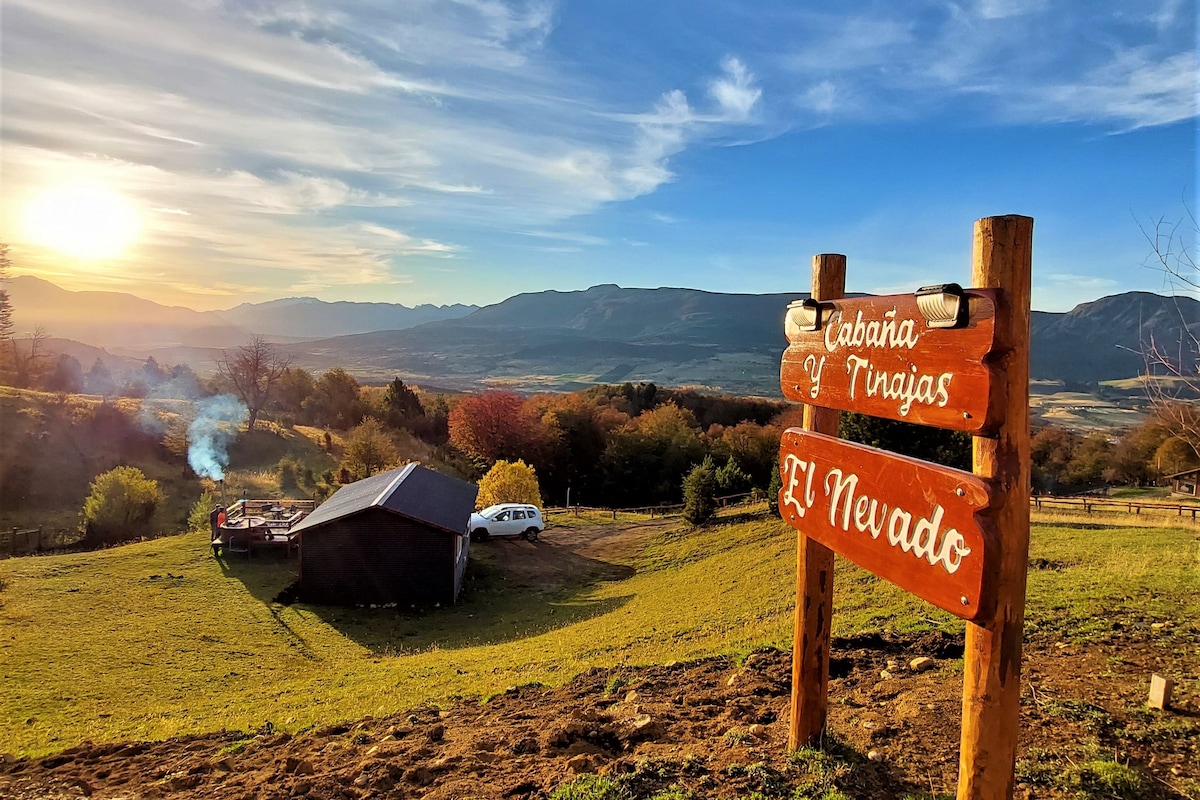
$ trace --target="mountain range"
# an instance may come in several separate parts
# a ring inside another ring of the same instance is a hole
[[[106,348],[157,349],[171,347],[235,347],[245,343],[250,336],[259,335],[276,341],[316,339],[381,330],[399,330],[432,321],[462,317],[478,308],[459,304],[449,306],[421,305],[412,307],[391,303],[326,302],[312,297],[298,297],[253,304],[245,303],[224,311],[199,312],[184,307],[164,306],[126,293],[105,291],[68,291],[35,276],[16,276],[9,281],[8,288],[14,309],[14,323],[18,331],[41,327],[56,337],[67,338]]]
[[[504,386],[524,390],[570,390],[597,383],[651,380],[661,385],[702,387],[734,393],[777,396],[780,354],[785,346],[782,322],[787,304],[802,294],[723,294],[683,288],[629,289],[603,284],[583,291],[523,293],[491,306],[404,306],[382,303],[328,303],[312,298],[293,298],[209,313],[166,307],[124,293],[69,292],[37,278],[19,277],[9,282],[18,328],[40,325],[54,336],[81,340],[127,357],[153,356],[162,364],[187,363],[199,372],[210,372],[222,349],[243,344],[253,333],[273,338],[297,365],[319,372],[339,365],[366,381],[403,377],[408,381],[457,388]],[[1031,377],[1084,384],[1135,377],[1146,370],[1142,353],[1151,341],[1174,352],[1187,350],[1188,367],[1196,370],[1193,342],[1200,334],[1200,301],[1131,291],[1082,304],[1067,313],[1033,312],[1031,324]]]

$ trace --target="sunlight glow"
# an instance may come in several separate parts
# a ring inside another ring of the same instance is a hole
[[[136,238],[140,225],[139,216],[135,207],[119,193],[102,184],[80,182],[49,187],[36,194],[26,207],[25,230],[31,242],[83,259],[101,260],[119,257]]]

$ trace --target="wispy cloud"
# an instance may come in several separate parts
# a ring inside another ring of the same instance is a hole
[[[137,0],[14,0],[5,9],[4,205],[0,233],[22,248],[19,205],[35,189],[80,172],[94,173],[144,208],[146,235],[122,268],[134,275],[152,268],[185,282],[201,261],[217,282],[249,269],[309,276],[298,283],[385,283],[393,266],[420,275],[410,262],[465,251],[464,245],[420,232],[454,218],[457,229],[530,229],[654,191],[672,178],[670,157],[732,126],[749,124],[763,93],[746,65],[732,54],[713,66],[707,89],[713,106],[694,113],[683,91],[668,88],[649,111],[615,107],[578,95],[580,81],[544,58],[543,47],[557,13],[552,3],[449,0],[392,8],[364,2],[279,2],[167,3],[146,14]],[[27,248],[21,263],[46,270],[57,256]]]
[[[975,0],[945,3],[932,1],[893,6],[852,4],[841,14],[806,13],[802,44],[779,62],[797,78],[796,104],[803,109],[845,120],[910,118],[944,111],[951,104],[970,103],[974,121],[1007,124],[1042,124],[1072,121],[1109,125],[1116,131],[1171,123],[1197,116],[1195,24],[1179,23],[1181,0],[1167,0],[1154,13],[1130,19],[1123,1],[1101,0],[1087,4],[1052,4],[1045,0]]]
[[[213,298],[240,286],[267,296],[324,286],[366,295],[402,284],[404,301],[437,300],[453,275],[501,274],[488,248],[595,248],[623,242],[659,244],[655,231],[679,240],[719,202],[697,202],[695,185],[675,187],[704,148],[748,144],[807,127],[944,118],[951,114],[974,125],[1095,124],[1114,134],[1196,116],[1193,0],[1159,0],[1131,10],[1128,0],[1052,3],[1047,0],[850,0],[830,12],[795,3],[697,4],[690,29],[662,47],[656,19],[619,28],[588,9],[541,0],[177,0],[4,0],[0,238],[12,242],[22,268],[86,280],[126,280],[162,295],[204,282]],[[82,176],[110,185],[142,210],[142,238],[118,265],[72,264],[23,240],[21,208],[39,188]],[[632,230],[613,230],[579,220],[642,197]],[[466,290],[477,303],[512,289],[472,279]],[[580,44],[605,31],[626,50]]]

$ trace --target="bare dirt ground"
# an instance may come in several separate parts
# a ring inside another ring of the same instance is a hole
[[[465,701],[291,735],[264,729],[255,733],[225,732],[152,743],[83,744],[52,756],[0,764],[0,798],[346,798],[544,798],[585,772],[618,780],[629,798],[649,798],[672,787],[698,798],[818,797],[832,787],[855,799],[953,796],[956,781],[961,680],[955,666],[962,653],[962,639],[934,632],[914,636],[870,635],[834,640],[829,731],[821,752],[790,758],[786,752],[791,656],[778,650],[752,654],[742,665],[723,657],[682,664],[588,671],[561,688],[516,687],[485,702]],[[1017,798],[1154,798],[1195,800],[1200,780],[1200,699],[1177,692],[1173,709],[1154,712],[1144,708],[1151,672],[1175,675],[1192,687],[1200,677],[1200,622],[1183,619],[1170,628],[1139,627],[1083,646],[1037,635],[1026,645]],[[654,523],[626,528],[560,529],[537,545],[515,541],[494,543],[494,554],[514,580],[565,582],[630,568],[620,560],[662,527]],[[1124,789],[1087,768],[1088,757],[1128,765],[1140,776],[1140,785]],[[934,659],[934,669],[916,672],[907,665],[917,655]],[[547,555],[537,565],[521,553],[534,545]]]

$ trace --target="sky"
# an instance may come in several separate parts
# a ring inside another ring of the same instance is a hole
[[[1171,291],[1148,261],[1156,222],[1176,231],[1175,245],[1194,245],[1197,186],[1197,10],[1195,0],[852,0],[844,2],[562,0],[4,0],[0,28],[0,240],[11,244],[12,274],[36,274],[69,289],[110,289],[203,310],[300,295],[330,300],[490,304],[520,292],[576,290],[607,282],[629,287],[681,286],[720,292],[806,292],[813,253],[847,254],[849,291],[906,292],[930,283],[969,282],[973,222],[979,217],[1013,213],[1035,217],[1033,306],[1052,311],[1130,289]]]

